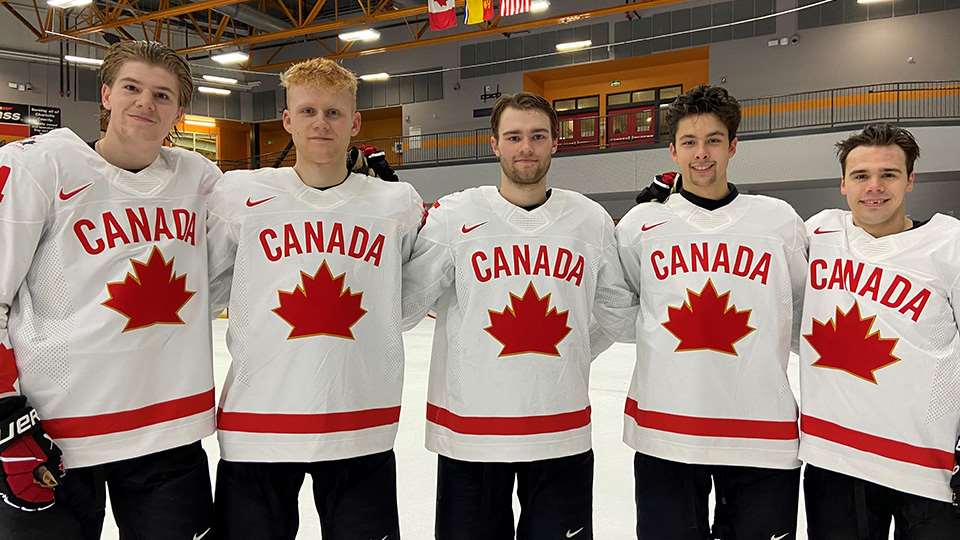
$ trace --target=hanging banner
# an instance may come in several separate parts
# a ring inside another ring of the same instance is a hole
[[[45,133],[61,127],[61,109],[54,107],[39,106],[0,102],[0,140],[6,143]]]

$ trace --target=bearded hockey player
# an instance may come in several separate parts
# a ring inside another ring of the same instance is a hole
[[[111,47],[100,70],[102,106],[108,121],[105,137],[88,145],[67,128],[7,145],[0,152],[0,397],[0,498],[0,537],[7,539],[99,539],[103,523],[107,485],[121,537],[156,539],[203,537],[211,531],[213,512],[209,470],[199,440],[215,429],[205,234],[205,199],[221,172],[197,153],[161,146],[191,100],[193,86],[189,66],[171,50],[156,43],[130,41]],[[61,474],[59,446],[67,474]]]
[[[905,202],[915,183],[914,165],[921,149],[910,132],[889,124],[872,125],[836,144],[842,172],[840,188],[851,210],[826,210],[807,220],[810,248],[800,353],[802,406],[800,458],[807,463],[803,479],[809,536],[812,540],[888,539],[891,517],[895,522],[895,537],[914,540],[960,539],[960,513],[953,507],[950,480],[956,466],[955,447],[960,428],[960,222],[938,213],[926,222],[907,218]]]
[[[230,319],[227,340],[233,361],[223,391],[218,419],[221,456],[217,474],[217,519],[219,535],[229,539],[294,539],[298,528],[298,492],[306,474],[310,474],[324,539],[399,538],[394,441],[398,429],[404,360],[401,333],[401,267],[410,257],[423,212],[422,200],[408,183],[384,181],[348,171],[345,157],[351,137],[359,132],[361,118],[356,109],[357,80],[353,74],[329,59],[315,59],[292,66],[281,79],[288,95],[282,123],[292,137],[297,156],[295,167],[230,172],[211,197],[210,236],[213,287],[218,299],[228,290]]]
[[[426,448],[439,454],[436,537],[441,540],[514,538],[512,495],[516,480],[521,507],[518,539],[592,538],[592,496],[593,462],[588,385],[591,358],[590,325],[592,313],[610,329],[618,319],[632,325],[636,312],[627,318],[621,311],[631,308],[632,295],[626,289],[617,257],[612,220],[602,207],[576,192],[547,188],[547,173],[557,145],[558,119],[548,102],[538,95],[522,93],[499,98],[493,109],[491,146],[502,168],[499,187],[478,187],[444,197],[431,209],[417,241],[415,255],[404,275],[404,317],[415,323],[433,306],[437,314],[428,390]]]
[[[806,241],[802,220],[787,203],[767,197],[740,194],[727,175],[728,162],[736,153],[740,106],[723,88],[700,86],[677,98],[667,111],[671,156],[681,169],[683,187],[663,203],[656,201],[636,205],[617,225],[619,251],[627,281],[639,297],[640,313],[636,327],[637,361],[625,409],[624,441],[636,451],[634,463],[638,539],[794,539],[799,483],[797,411],[786,373],[792,338],[796,335],[804,281]],[[712,483],[718,501],[712,532],[708,519],[708,498]]]

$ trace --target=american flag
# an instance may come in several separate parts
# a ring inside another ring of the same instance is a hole
[[[530,0],[500,0],[500,16],[502,17],[515,15],[528,12],[530,11]]]

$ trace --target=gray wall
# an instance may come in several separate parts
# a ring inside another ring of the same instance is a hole
[[[839,130],[833,133],[741,141],[729,167],[729,179],[746,190],[760,189],[773,190],[771,182],[794,184],[813,182],[812,186],[836,185],[839,180],[839,168],[832,145],[851,131]],[[650,182],[656,173],[677,169],[665,147],[640,150],[592,155],[562,156],[555,157],[548,177],[551,185],[594,195],[599,200],[631,200],[636,193]],[[465,165],[402,170],[399,174],[402,179],[413,184],[425,200],[433,200],[449,193],[478,185],[492,185],[499,182],[499,166],[496,162]],[[960,126],[910,128],[922,148],[922,156],[916,167],[918,173],[938,175],[938,181],[960,178],[960,152],[956,152],[956,141],[960,139]]]
[[[725,87],[735,95],[743,97],[760,97],[812,90],[886,82],[960,79],[960,46],[957,41],[957,30],[960,26],[960,10],[947,11],[796,31],[784,28],[778,35],[798,34],[800,41],[795,46],[767,47],[766,38],[756,38],[712,44],[710,54],[710,81],[719,85],[721,77],[726,77]],[[907,57],[913,57],[916,63],[907,63]]]

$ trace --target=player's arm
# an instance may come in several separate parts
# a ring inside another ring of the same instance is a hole
[[[228,306],[233,278],[233,272],[239,238],[239,225],[233,217],[229,204],[230,198],[229,183],[231,178],[227,175],[216,184],[207,201],[207,239],[209,286],[211,317],[215,318]]]
[[[799,342],[802,319],[803,300],[808,273],[808,261],[809,239],[805,224],[799,216],[794,214],[794,220],[792,234],[794,240],[786,253],[789,276],[791,285],[792,305],[791,350],[795,353],[799,354]]]
[[[50,211],[52,198],[44,191],[28,169],[11,154],[21,150],[12,147],[5,152],[0,150],[0,497],[6,504],[25,511],[35,511],[50,508],[54,503],[53,488],[62,476],[61,451],[42,430],[37,413],[20,394],[15,350],[9,337],[8,324],[11,305],[29,269],[43,233],[46,217]]]
[[[635,331],[639,308],[639,298],[629,287],[625,280],[617,244],[614,225],[609,215],[604,215],[601,258],[597,278],[597,286],[590,333],[591,351],[593,358],[611,346],[613,342],[631,336]]]
[[[448,235],[446,209],[437,202],[425,217],[424,223],[417,236],[410,259],[403,265],[402,300],[403,321],[402,328],[406,330],[416,325],[427,313],[443,292],[453,285],[455,272],[454,256]]]
[[[953,505],[960,509],[960,425],[956,427],[958,437],[954,448],[955,464],[950,484],[951,489],[953,492]],[[955,278],[949,293],[949,301],[953,309],[955,329],[960,333],[960,274]]]
[[[618,341],[631,343],[636,342],[637,337],[636,332],[639,321],[640,313],[639,309],[642,271],[640,261],[639,251],[635,244],[634,236],[629,229],[629,220],[623,220],[617,225],[615,234],[616,246],[622,271],[622,275],[628,291],[632,296],[631,304],[637,307],[633,324],[621,326],[623,333],[616,337]]]

